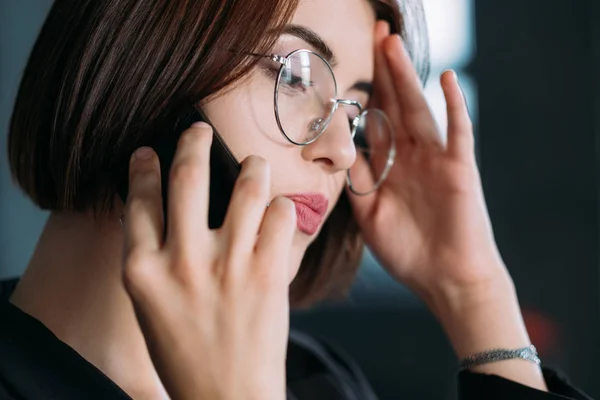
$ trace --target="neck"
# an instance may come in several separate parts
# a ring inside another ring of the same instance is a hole
[[[53,213],[48,220],[29,264],[10,300],[16,306],[42,322],[61,340],[66,343],[99,369],[134,398],[158,398],[166,397],[149,356],[144,339],[136,319],[133,307],[124,289],[121,279],[121,262],[123,242],[121,226],[117,216],[92,218],[89,214]]]

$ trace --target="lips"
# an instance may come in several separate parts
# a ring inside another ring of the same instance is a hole
[[[304,193],[295,195],[285,196],[293,201],[296,207],[297,219],[297,226],[300,231],[306,234],[311,235],[315,234],[321,224],[328,209],[328,199],[322,195],[317,193]]]

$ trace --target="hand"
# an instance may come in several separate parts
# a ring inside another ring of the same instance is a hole
[[[475,159],[473,131],[467,108],[454,72],[443,73],[441,81],[447,104],[448,121],[447,144],[442,143],[437,127],[422,92],[419,79],[398,35],[390,36],[388,24],[379,22],[376,28],[374,97],[371,106],[384,110],[393,126],[397,153],[394,165],[383,185],[372,195],[361,197],[349,194],[355,216],[367,244],[389,272],[419,295],[441,323],[459,358],[494,348],[519,348],[531,344],[523,322],[513,284],[496,247]],[[477,366],[474,371],[498,375],[541,390],[547,390],[541,371],[537,365],[519,359]],[[367,160],[359,159],[354,167],[353,178],[369,179]],[[375,159],[374,166],[386,161]]]
[[[277,198],[266,208],[270,193],[270,171],[266,162],[256,156],[245,159],[222,229],[212,231],[208,229],[209,159],[212,131],[207,124],[188,129],[180,140],[170,176],[167,235],[163,241],[163,218],[158,159],[150,149],[145,148],[148,159],[133,156],[130,168],[130,192],[127,201],[125,219],[124,282],[132,301],[154,365],[171,399],[285,399],[285,363],[289,326],[288,288],[290,263],[288,255],[296,225],[295,207],[289,199]]]
[[[443,143],[422,91],[418,77],[398,35],[390,36],[388,24],[379,22],[376,29],[375,88],[371,106],[385,111],[393,126],[397,150],[395,162],[385,182],[376,193],[362,197],[350,194],[355,216],[367,244],[382,264],[395,277],[425,298],[441,291],[462,291],[466,288],[478,287],[507,274],[497,249],[487,211],[474,154],[473,130],[466,105],[454,73],[449,71],[442,75],[441,82],[447,103],[448,119],[448,133],[447,146]],[[354,166],[363,177],[368,166],[363,158]]]
[[[473,131],[464,98],[453,72],[445,72],[440,79],[447,103],[448,123],[447,144],[443,144],[435,122],[422,92],[419,79],[398,35],[390,36],[387,24],[379,22],[376,27],[374,96],[371,106],[384,110],[393,126],[397,155],[387,179],[377,192],[369,196],[361,197],[349,194],[355,216],[367,244],[390,273],[420,295],[442,325],[459,358],[494,348],[519,348],[530,344],[512,282],[496,247],[475,159]],[[476,367],[473,371],[497,375],[540,390],[547,390],[541,370],[537,365],[521,360],[510,360]],[[366,159],[358,159],[352,172],[353,179],[370,179]],[[386,160],[370,160],[376,167]]]

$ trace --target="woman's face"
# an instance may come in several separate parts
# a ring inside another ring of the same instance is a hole
[[[356,114],[356,108],[342,105],[334,115],[326,131],[314,142],[303,147],[290,144],[281,133],[275,118],[273,95],[279,64],[265,58],[247,80],[234,89],[206,104],[203,109],[239,161],[250,155],[259,155],[267,160],[271,169],[271,198],[278,196],[290,196],[295,201],[298,217],[298,227],[294,242],[294,255],[300,260],[309,244],[313,241],[337,202],[345,184],[347,169],[355,162],[356,152],[353,144],[348,118]],[[368,102],[368,84],[372,81],[374,64],[373,53],[375,14],[370,4],[364,0],[301,0],[285,34],[281,36],[270,53],[285,56],[297,49],[309,49],[330,60],[337,82],[337,98],[360,101],[363,106]]]

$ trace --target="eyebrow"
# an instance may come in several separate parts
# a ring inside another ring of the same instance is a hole
[[[321,36],[309,28],[300,25],[292,24],[288,24],[284,29],[283,33],[294,36],[306,42],[311,46],[334,68],[339,64],[334,53]],[[360,81],[354,84],[351,88],[351,90],[355,90],[363,92],[371,98],[373,91],[373,86],[372,82]]]
[[[372,96],[373,92],[373,84],[372,82],[362,81],[358,81],[349,89],[351,90],[355,90],[363,92],[369,96],[369,98]]]
[[[285,28],[283,33],[294,36],[306,42],[314,48],[331,66],[333,69],[338,64],[337,60],[332,50],[326,43],[317,33],[310,29],[301,25],[289,24]]]

